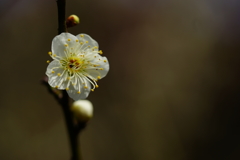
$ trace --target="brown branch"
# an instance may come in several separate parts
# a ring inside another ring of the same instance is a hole
[[[78,133],[80,132],[76,132],[76,125],[74,125],[72,112],[70,110],[69,101],[69,97],[66,91],[64,91],[66,90],[62,91],[62,97],[60,100],[60,104],[61,104],[64,115],[67,128],[70,142],[71,148],[72,158],[70,159],[75,160],[80,160],[81,157],[79,153],[78,140]],[[67,31],[65,19],[65,10],[66,0],[57,0],[58,14],[58,34],[60,34]]]
[[[57,0],[58,14],[58,34],[62,34],[60,33],[65,32],[67,31],[65,19],[66,19],[65,16],[65,12],[66,0]]]
[[[85,128],[86,124],[87,123],[79,123],[74,121],[72,111],[71,113],[69,101],[69,97],[66,91],[65,90],[61,91],[51,87],[48,83],[48,78],[46,77],[42,80],[42,84],[45,85],[49,93],[52,94],[56,101],[61,105],[64,115],[70,142],[71,150],[72,157],[71,160],[81,160],[81,158],[78,140],[78,134]],[[66,24],[65,19],[65,12],[66,0],[57,0],[58,14],[58,34],[60,34],[63,32],[67,32]]]

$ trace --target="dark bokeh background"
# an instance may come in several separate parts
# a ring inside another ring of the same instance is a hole
[[[94,105],[95,115],[81,137],[81,143],[84,160],[208,160],[236,160],[240,159],[240,65],[240,47],[239,43],[240,31],[240,0],[187,0],[183,1],[171,0],[70,0],[67,3],[67,14],[77,14],[81,19],[81,25],[68,30],[74,34],[87,33],[97,40],[110,62],[110,71],[107,77],[99,82],[100,88],[90,94],[89,99]],[[51,47],[51,41],[57,33],[57,8],[54,0],[0,0],[0,80],[1,84],[0,101],[0,160],[67,160],[70,156],[65,125],[61,109],[52,97],[40,83],[40,79],[44,76],[47,65],[45,60],[51,60],[47,53]]]

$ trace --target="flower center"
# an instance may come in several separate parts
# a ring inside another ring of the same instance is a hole
[[[76,71],[80,69],[81,69],[82,65],[84,64],[84,60],[83,60],[78,57],[69,57],[67,61],[67,66],[66,67],[70,70],[68,71],[74,72],[72,71]]]
[[[71,56],[73,57],[69,57],[65,59],[62,59],[61,61],[62,67],[63,67],[67,70],[69,75],[71,76],[76,72],[81,72],[84,67],[86,64],[84,58],[82,58],[75,56]]]
[[[76,70],[80,68],[81,66],[81,62],[79,58],[73,57],[75,58],[70,58],[68,64],[69,69],[76,69]]]

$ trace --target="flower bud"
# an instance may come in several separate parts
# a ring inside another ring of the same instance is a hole
[[[71,109],[75,118],[80,122],[86,122],[92,118],[93,116],[93,106],[91,102],[87,100],[77,100],[79,101],[75,101],[71,107]]]
[[[66,23],[67,28],[69,28],[75,26],[80,23],[79,17],[75,15],[71,15],[67,18]]]

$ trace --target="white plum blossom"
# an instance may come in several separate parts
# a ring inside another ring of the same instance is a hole
[[[76,100],[85,99],[89,95],[90,91],[94,91],[95,88],[98,88],[97,81],[102,78],[105,77],[109,70],[109,64],[107,58],[100,55],[102,51],[98,49],[98,43],[88,35],[84,34],[80,34],[76,36],[69,33],[62,33],[54,38],[52,42],[52,51],[48,54],[52,57],[53,61],[48,65],[46,73],[49,79],[48,82],[50,86],[62,90],[66,90],[68,94],[72,99]]]

